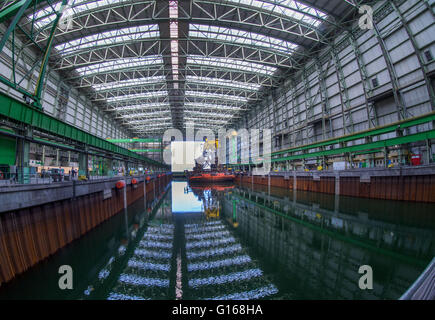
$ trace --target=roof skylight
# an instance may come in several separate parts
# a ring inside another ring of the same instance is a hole
[[[244,45],[250,45],[258,47],[263,47],[267,49],[270,49],[288,54],[293,52],[297,47],[297,45],[293,43],[265,35],[247,31],[222,27],[218,26],[194,24],[189,24],[189,37],[203,38],[217,40],[227,41]]]
[[[159,122],[159,123],[163,121],[173,120],[172,119],[171,117],[159,117],[161,118],[155,117],[157,118],[151,118],[135,120],[128,121],[127,123],[132,124],[146,124],[150,123]]]
[[[103,63],[94,64],[78,68],[75,70],[82,76],[89,76],[109,71],[116,71],[122,69],[139,68],[144,66],[153,65],[163,65],[163,60],[161,56],[154,55],[152,56],[148,56],[136,58],[126,58],[108,61],[102,62]]]
[[[144,98],[156,97],[167,96],[169,92],[165,91],[155,91],[153,92],[143,93],[137,94],[125,95],[113,97],[107,99],[108,102],[116,102],[128,100]]]
[[[267,75],[272,75],[276,72],[277,68],[273,67],[246,61],[228,58],[220,57],[209,57],[197,55],[192,55],[187,58],[187,64],[190,65],[194,64],[201,65],[217,67],[217,68],[232,69]]]
[[[193,83],[205,84],[221,86],[242,89],[256,91],[261,87],[259,84],[249,83],[240,82],[227,80],[223,79],[206,77],[188,76],[187,75],[186,79],[188,82]]]
[[[131,27],[108,31],[83,37],[83,38],[70,41],[55,46],[55,49],[58,50],[61,55],[69,55],[90,47],[94,48],[100,46],[112,45],[125,42],[134,42],[146,39],[159,37],[159,28],[157,24],[152,24],[150,25],[144,25],[135,27]]]
[[[184,117],[184,120],[188,121],[192,121],[196,123],[196,122],[211,123],[215,123],[224,124],[228,122],[228,120],[214,119],[206,118],[202,117]]]
[[[119,88],[135,86],[139,86],[148,84],[152,84],[161,83],[165,81],[165,77],[163,76],[154,76],[156,77],[139,78],[124,80],[118,82],[114,82],[98,84],[94,84],[93,87],[96,91],[104,91]]]
[[[298,2],[293,0],[226,0],[227,2],[231,2],[237,4],[247,5],[253,7],[259,8],[277,14],[286,16],[306,23],[312,26],[317,27],[322,21],[322,20],[327,18],[327,14],[317,9]]]
[[[185,93],[186,96],[204,98],[213,98],[221,100],[228,100],[246,102],[248,101],[248,99],[244,97],[231,95],[227,95],[211,93],[207,92],[187,91]]]
[[[149,104],[141,104],[133,105],[118,107],[114,110],[117,111],[123,111],[142,110],[150,109],[165,108],[170,108],[169,104],[167,103],[151,103]]]
[[[207,112],[202,112],[195,110],[184,109],[184,114],[187,115],[198,116],[213,117],[228,118],[232,118],[233,116],[232,114],[228,114],[220,112],[221,113]]]
[[[168,110],[163,110],[159,112],[151,112],[135,113],[131,113],[120,116],[120,118],[126,119],[133,118],[150,117],[148,118],[159,116],[170,114],[170,111]]]
[[[86,0],[69,0],[69,8],[63,13],[63,17],[68,16],[73,16],[77,15],[82,12],[88,11],[106,6],[120,3],[124,2],[128,2],[131,0],[96,0],[92,1]],[[46,6],[48,7],[43,8],[35,13],[34,18],[37,22],[35,24],[37,28],[41,28],[45,27],[55,20],[55,15],[51,6]],[[55,11],[59,11],[61,5],[60,1],[53,6]],[[33,18],[33,14],[27,17],[31,20]]]
[[[242,107],[238,106],[220,105],[216,104],[198,103],[193,103],[187,102],[183,104],[185,108],[198,109],[220,110],[228,110],[237,111],[242,110]]]

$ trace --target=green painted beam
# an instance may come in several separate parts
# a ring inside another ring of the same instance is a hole
[[[408,143],[412,143],[420,141],[424,141],[428,139],[435,139],[435,129],[430,131],[424,132],[406,136],[393,138],[375,142],[370,143],[351,146],[329,150],[308,153],[286,157],[274,159],[271,160],[271,162],[280,162],[284,161],[301,159],[312,158],[331,155],[343,154],[349,152],[357,152],[365,150],[369,150],[392,146],[405,144]]]
[[[159,142],[159,144],[162,140],[161,139],[151,138],[140,138],[122,139],[112,139],[108,138],[107,141],[114,143],[134,143],[138,142],[143,143],[148,143]]]
[[[48,39],[45,51],[41,63],[41,67],[36,85],[34,94],[35,100],[33,104],[36,107],[42,109],[41,96],[43,88],[43,84],[48,63],[48,60],[50,56],[54,37],[56,30],[62,14],[69,0],[62,0],[60,9],[56,13],[56,17],[51,28],[50,35]]]
[[[20,122],[23,124],[29,125],[39,130],[64,138],[77,142],[82,143],[107,152],[124,156],[153,165],[166,168],[166,165],[128,150],[115,144],[86,132],[42,112],[0,92],[0,117],[8,118],[8,119]]]
[[[31,4],[31,0],[24,0],[18,1],[13,3],[1,11],[0,12],[0,24],[13,16],[15,17],[11,20],[13,21],[9,21],[7,29],[1,38],[0,43],[0,52],[2,51],[10,35],[14,33],[15,28],[25,11],[29,6]]]
[[[54,142],[47,140],[39,138],[33,138],[34,140],[42,142],[48,144],[52,145],[53,149],[54,148],[60,147],[69,149],[76,152],[76,151],[73,147],[63,144],[56,142]]]
[[[334,138],[311,144],[287,149],[278,151],[272,153],[272,156],[275,156],[293,152],[296,152],[306,150],[333,145],[337,144],[356,140],[363,139],[367,137],[375,136],[388,133],[393,132],[398,129],[403,129],[422,124],[433,121],[435,121],[435,112],[431,112],[431,113],[405,120],[381,127],[376,128],[337,138]]]
[[[364,154],[363,150],[367,153],[380,152],[379,149],[386,147],[392,147],[390,146],[400,145],[433,139],[435,139],[435,130],[429,130],[431,131],[421,132],[416,134],[399,137],[368,143],[333,149],[313,152],[309,152],[301,154],[293,155],[286,157],[271,159],[272,163],[295,160],[299,160],[303,159],[320,157],[324,156],[337,155],[348,153],[353,153],[358,152],[358,154]],[[230,164],[233,166],[239,166],[242,164]],[[250,163],[251,165],[255,165],[254,163]]]
[[[17,0],[2,10],[0,12],[0,23],[2,23],[17,14],[18,11],[25,5],[26,5],[27,0]],[[35,2],[36,1],[32,0],[26,7]],[[43,0],[39,2],[43,2],[46,0]]]

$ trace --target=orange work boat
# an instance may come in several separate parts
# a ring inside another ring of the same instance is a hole
[[[189,182],[217,182],[232,181],[236,178],[234,174],[228,174],[221,172],[223,173],[204,173],[194,174],[188,177]]]

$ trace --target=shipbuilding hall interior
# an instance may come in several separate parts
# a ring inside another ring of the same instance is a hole
[[[435,300],[435,0],[0,0],[0,300]]]

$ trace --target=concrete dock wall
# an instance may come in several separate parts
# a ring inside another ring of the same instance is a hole
[[[124,207],[124,190],[115,188],[116,182],[124,178],[116,178],[96,181],[45,185],[44,187],[32,185],[16,187],[11,190],[0,192],[0,285],[8,281],[56,252],[61,248],[82,236],[103,222],[121,211]],[[131,184],[132,178],[127,178],[126,193],[127,206],[144,196],[145,189],[148,204],[161,195],[171,180],[171,175],[153,176],[148,182],[144,177],[136,177],[138,184]],[[146,181],[146,189],[143,188]]]

